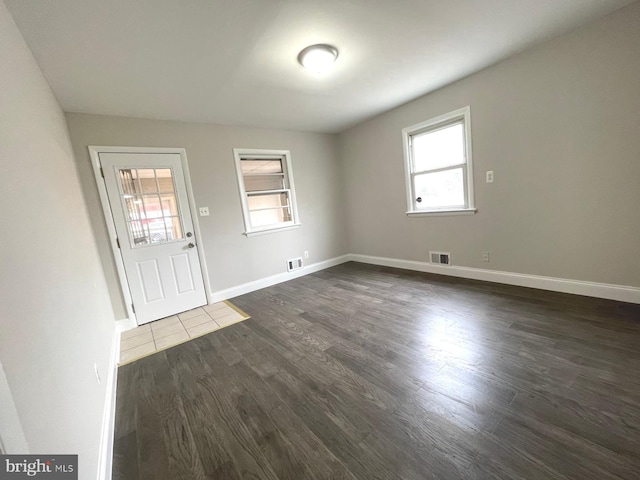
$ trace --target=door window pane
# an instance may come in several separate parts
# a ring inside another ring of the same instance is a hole
[[[174,194],[162,194],[161,197],[163,216],[179,216],[177,207],[176,198]]]
[[[146,225],[149,230],[149,243],[159,243],[168,240],[168,236],[166,231],[164,219],[161,218],[148,219]]]
[[[156,175],[160,192],[174,192],[174,187],[173,182],[172,173],[171,169],[156,169]]]
[[[157,194],[153,195],[144,195],[143,198],[144,210],[147,219],[152,218],[161,218],[163,215],[160,198]]]
[[[140,190],[137,178],[137,174],[136,170],[128,169],[122,169],[119,171],[120,175],[120,179],[123,193],[125,197],[137,194]]]
[[[141,221],[134,221],[128,223],[131,244],[134,246],[148,244],[149,242],[149,237],[146,229]]]
[[[148,168],[144,169],[120,169],[119,174],[122,190],[122,198],[132,247],[169,241],[183,239],[183,231],[178,202],[171,169],[159,169]]]
[[[179,239],[183,238],[181,225],[179,217],[165,217],[165,223],[167,231],[168,240],[172,240]]]
[[[129,220],[138,220],[142,219],[144,215],[142,201],[142,196],[125,195],[124,199],[127,213]]]
[[[154,169],[137,169],[136,171],[142,193],[154,193],[158,191]]]

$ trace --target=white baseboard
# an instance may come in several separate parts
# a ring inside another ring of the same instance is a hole
[[[103,416],[100,454],[98,466],[98,480],[111,480],[112,476],[112,469],[114,441],[116,394],[118,365],[118,361],[120,353],[120,337],[122,330],[121,328],[123,320],[117,322],[116,328],[114,330],[113,341],[110,355],[109,364],[110,369],[108,375],[106,389],[105,404]],[[125,322],[130,322],[127,318]]]
[[[640,304],[640,288],[627,286],[591,282],[558,278],[499,271],[457,266],[448,266],[436,265],[424,262],[356,254],[349,254],[349,260],[364,263],[445,275],[539,289],[587,296]]]
[[[640,288],[628,286],[584,281],[525,274],[467,267],[435,265],[427,262],[416,261],[357,254],[348,254],[307,266],[300,270],[292,272],[285,272],[222,290],[211,292],[212,303],[218,302],[297,278],[350,261],[444,275],[538,289],[607,299],[640,304]]]
[[[132,319],[130,318],[125,318],[116,321],[116,331],[120,334],[125,331],[133,329],[137,327],[138,326],[136,322]]]
[[[331,259],[319,262],[306,266],[301,269],[290,272],[284,272],[222,290],[211,292],[212,304],[235,297],[277,284],[281,283],[332,267],[346,262],[350,260],[350,255],[343,255]]]

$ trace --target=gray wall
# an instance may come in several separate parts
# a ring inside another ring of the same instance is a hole
[[[63,113],[4,5],[0,2],[0,157],[2,168],[0,179],[0,203],[3,207],[0,241],[2,252],[0,263],[0,360],[25,438],[30,452],[79,454],[81,478],[92,478],[96,475],[111,344],[114,334],[113,316],[99,259],[77,173]],[[5,448],[11,453],[23,453],[15,427],[2,424],[0,428]],[[99,386],[93,372],[94,361],[99,366],[103,380]]]
[[[91,215],[117,318],[126,318],[98,194],[87,148],[91,145],[105,145],[151,147],[182,147],[186,150],[196,205],[209,207],[210,217],[199,217],[204,248],[212,290],[217,291],[286,271],[286,260],[303,254],[306,249],[311,255],[306,264],[316,263],[347,253],[344,231],[343,187],[335,135],[304,133],[278,130],[232,127],[205,124],[161,121],[67,113],[67,120],[88,208]],[[301,227],[297,229],[250,237],[243,236],[244,227],[233,154],[233,147],[249,148],[288,149],[291,153]]]
[[[640,203],[640,2],[596,22],[377,117],[340,135],[340,149],[346,177],[350,250],[355,253],[427,262],[429,249],[450,251],[455,265],[640,287],[640,224],[638,210]],[[477,215],[407,219],[401,129],[466,105],[471,105],[475,191]],[[495,184],[486,184],[484,180],[485,170],[495,171]],[[483,250],[491,252],[490,264],[480,261]]]

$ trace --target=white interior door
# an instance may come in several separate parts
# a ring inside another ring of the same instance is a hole
[[[206,304],[206,297],[190,209],[180,155],[176,153],[107,153],[100,152],[99,158],[103,171],[106,188],[117,234],[121,254],[138,324],[143,324]]]

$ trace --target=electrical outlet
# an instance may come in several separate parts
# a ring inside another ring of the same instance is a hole
[[[96,377],[98,385],[99,384],[101,384],[101,380],[97,363],[94,363],[94,370]]]
[[[490,257],[489,252],[482,252],[482,261],[484,262],[488,262],[490,261]]]
[[[199,215],[202,216],[209,216],[209,211],[208,207],[199,207]]]
[[[494,181],[494,172],[492,171],[486,171],[486,183],[493,183]]]
[[[309,258],[309,253],[308,251],[304,251],[304,258],[307,259]]]

